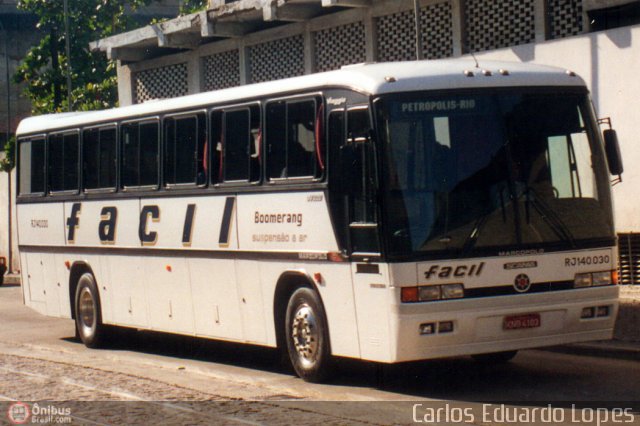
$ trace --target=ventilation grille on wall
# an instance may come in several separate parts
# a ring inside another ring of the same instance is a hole
[[[238,86],[240,85],[240,71],[239,50],[225,51],[227,52],[218,53],[208,56],[203,59],[204,84],[204,91],[215,90]]]
[[[534,0],[523,0],[511,2],[503,2],[491,0],[467,0],[465,13],[466,35],[465,51],[476,52],[529,43],[535,41],[535,17]]]
[[[133,75],[134,83],[134,103],[141,103],[153,99],[159,99],[175,97],[185,95],[188,93],[187,67],[186,63],[177,64],[138,72]]]
[[[423,52],[426,59],[436,59],[449,57],[453,55],[453,21],[451,4],[449,1],[428,5],[420,10]]]
[[[583,26],[582,13],[583,13],[582,0],[549,0],[550,30],[550,38],[554,39],[576,35],[582,33]]]
[[[365,28],[362,22],[355,23],[323,30],[314,33],[315,61],[316,72],[320,72],[337,69],[344,65],[366,62],[365,35]]]
[[[376,19],[376,24],[378,47],[378,61],[382,62],[395,61],[412,60],[416,58],[415,41],[415,31],[414,14],[412,10],[405,11],[380,17]]]
[[[629,233],[627,234],[619,234],[618,237],[619,261],[619,284],[636,284],[640,283],[640,233]]]
[[[251,76],[251,82],[260,82],[302,75],[304,74],[304,41],[303,34],[291,37],[277,40],[255,45],[250,48]]]

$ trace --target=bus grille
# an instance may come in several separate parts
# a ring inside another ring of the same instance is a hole
[[[619,284],[626,285],[634,285],[640,283],[640,233],[628,233],[624,234],[618,234],[618,246],[619,254],[618,258]]]
[[[547,292],[569,290],[574,288],[574,281],[560,281],[556,282],[532,283],[530,289],[524,293],[518,293],[512,285],[479,288],[465,288],[465,298],[475,298],[501,296]]]

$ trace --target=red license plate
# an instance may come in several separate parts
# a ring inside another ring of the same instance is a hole
[[[541,321],[540,314],[536,313],[527,314],[508,316],[504,318],[503,324],[503,328],[506,330],[533,328],[540,327]]]

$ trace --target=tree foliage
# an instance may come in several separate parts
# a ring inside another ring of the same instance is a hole
[[[0,170],[9,173],[14,168],[15,164],[15,137],[12,137],[6,142],[5,147],[5,153],[4,158],[0,159]]]
[[[183,15],[194,13],[205,9],[208,5],[208,0],[183,0],[180,4],[180,14]]]
[[[19,0],[17,8],[37,15],[37,29],[42,35],[40,42],[29,50],[14,76],[15,83],[25,83],[25,93],[32,104],[32,113],[36,114],[60,112],[70,110],[93,110],[114,106],[117,101],[117,88],[116,67],[113,61],[108,61],[103,53],[97,53],[89,51],[89,42],[132,29],[132,20],[125,15],[125,10],[134,10],[154,0],[68,0],[68,12],[72,91],[70,109],[67,100],[67,64],[63,0]]]

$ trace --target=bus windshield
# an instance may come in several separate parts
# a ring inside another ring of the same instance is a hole
[[[442,253],[448,256],[468,256],[528,248],[574,248],[599,242],[611,243],[614,235],[607,168],[588,97],[585,93],[546,92],[538,90],[474,92],[468,95],[431,95],[427,93],[396,95],[377,99],[377,109],[383,170],[382,180],[384,229],[388,256],[398,258]]]

